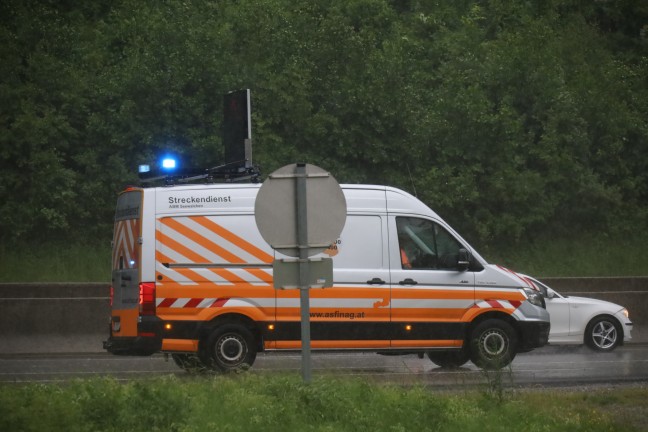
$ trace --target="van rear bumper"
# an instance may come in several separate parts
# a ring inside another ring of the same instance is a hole
[[[517,323],[520,331],[520,345],[517,351],[522,352],[545,346],[548,342],[550,327],[550,323],[545,321],[538,321],[528,322],[520,321]]]
[[[139,336],[137,337],[110,337],[105,341],[103,343],[103,348],[112,354],[121,355],[148,356],[160,351],[162,346],[162,339],[157,337],[149,337]]]
[[[103,348],[112,354],[123,355],[132,355],[147,356],[160,351],[162,346],[162,322],[156,317],[150,315],[145,317],[140,317],[140,321],[137,326],[137,336],[113,336],[112,327],[110,330],[110,336],[107,340],[103,342]]]

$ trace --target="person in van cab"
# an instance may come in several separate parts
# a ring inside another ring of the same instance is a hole
[[[414,255],[414,249],[415,245],[408,236],[404,233],[399,233],[399,243],[402,269],[412,269],[412,263],[410,259],[410,255],[413,259]]]
[[[397,226],[402,265],[402,269],[450,270],[456,268],[459,250],[463,247],[446,231],[437,224],[431,221],[419,218],[399,217],[397,221]]]

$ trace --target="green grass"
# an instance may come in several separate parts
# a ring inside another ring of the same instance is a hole
[[[0,385],[0,430],[7,431],[232,431],[459,431],[465,432],[512,431],[638,431],[645,427],[647,389],[635,388],[606,391],[569,392],[557,391],[508,392],[503,400],[479,391],[440,392],[422,387],[405,388],[353,379],[318,378],[308,386],[295,376],[242,374],[230,376],[191,378],[167,377],[121,383],[112,379],[96,379],[60,384]]]
[[[489,262],[503,265],[516,271],[539,277],[548,277],[627,276],[641,276],[648,275],[648,262],[645,258],[645,246],[648,242],[648,233],[640,232],[634,235],[613,237],[601,236],[580,237],[575,240],[566,238],[552,239],[543,238],[532,242],[523,243],[513,246],[490,247],[480,251]],[[15,247],[0,245],[0,282],[101,282],[110,280],[110,245],[106,242],[98,246],[71,244],[51,244],[45,243],[38,245]]]

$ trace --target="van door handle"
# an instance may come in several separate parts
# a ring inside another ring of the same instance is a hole
[[[367,284],[372,285],[379,285],[387,283],[385,281],[377,277],[367,281]]]
[[[400,285],[414,285],[418,284],[418,282],[410,278],[406,278],[406,279],[399,282]]]

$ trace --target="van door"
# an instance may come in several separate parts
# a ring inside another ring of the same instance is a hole
[[[311,345],[313,349],[369,349],[388,348],[390,343],[390,284],[386,233],[387,224],[386,217],[382,215],[349,214],[339,239],[332,239],[333,245],[323,253],[333,258],[334,278],[334,287],[309,290],[310,301]],[[278,290],[277,295],[278,299],[277,316],[278,326],[292,328],[277,344],[278,348],[295,349],[301,347],[300,330],[300,305],[299,290]]]
[[[442,224],[431,219],[406,215],[389,215],[390,249],[390,262],[392,286],[392,298],[391,307],[394,336],[391,346],[396,348],[451,347],[459,347],[463,344],[465,324],[462,320],[466,313],[475,303],[475,277],[473,272],[460,270],[458,263],[460,249],[465,248]]]
[[[139,240],[141,235],[141,212],[142,194],[141,190],[131,190],[123,193],[118,197],[114,226],[114,233],[112,245],[112,275],[111,298],[112,306],[111,333],[112,337],[136,337],[138,332],[137,323],[139,311],[139,293],[141,245]]]

